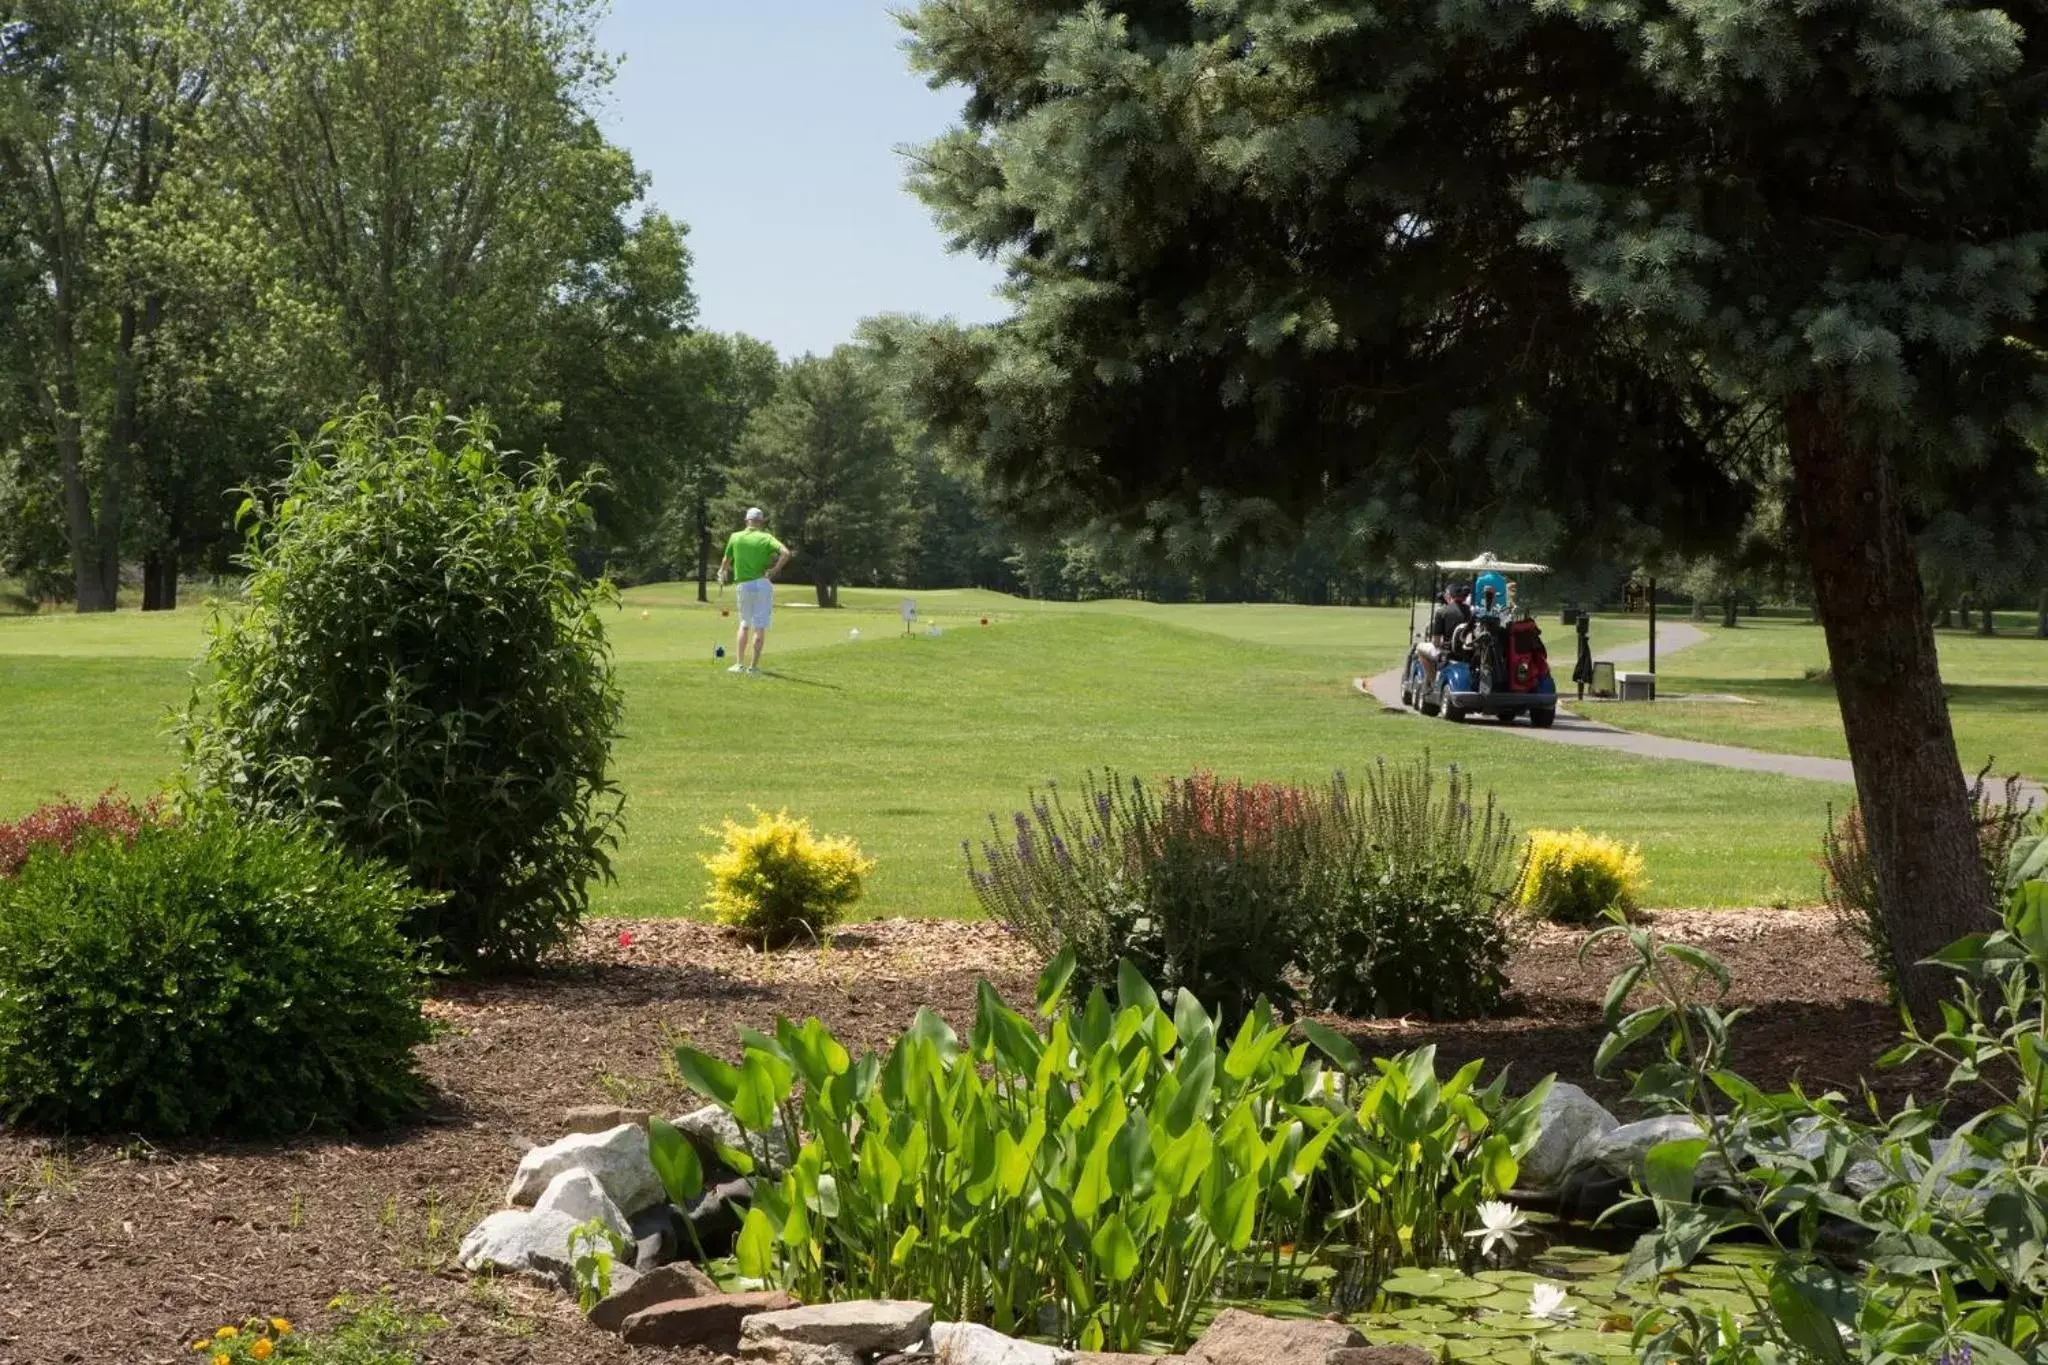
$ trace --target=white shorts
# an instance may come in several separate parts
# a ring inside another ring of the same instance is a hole
[[[738,583],[736,589],[736,602],[740,626],[764,631],[770,627],[773,603],[773,585],[771,580],[762,578]]]

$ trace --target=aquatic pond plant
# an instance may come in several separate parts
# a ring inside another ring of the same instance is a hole
[[[675,1053],[684,1080],[725,1108],[752,1139],[781,1143],[788,1168],[775,1180],[758,1180],[734,1253],[739,1277],[788,1287],[809,1301],[873,1296],[931,1301],[939,1314],[1104,1350],[1187,1344],[1220,1286],[1296,1297],[1323,1292],[1310,1268],[1460,1256],[1478,1203],[1512,1184],[1535,1104],[1475,1088],[1476,1065],[1439,1081],[1431,1051],[1365,1064],[1334,1034],[1299,1043],[1261,1001],[1229,1031],[1186,990],[1168,1007],[1130,963],[1120,966],[1115,996],[1098,986],[1079,1001],[1067,993],[1075,958],[1061,953],[1038,982],[1036,1019],[1009,1008],[984,980],[966,1039],[926,1008],[886,1053],[856,1058],[817,1020],[779,1020],[772,1035],[743,1029],[737,1064],[685,1046]],[[721,1159],[745,1173],[756,1165],[747,1151],[720,1149]],[[1341,1058],[1341,1072],[1312,1055],[1317,1047]],[[1312,1239],[1330,1254],[1302,1254]]]

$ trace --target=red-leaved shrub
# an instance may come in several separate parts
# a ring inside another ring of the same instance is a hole
[[[139,806],[109,789],[88,807],[62,797],[44,804],[12,824],[0,822],[0,878],[13,878],[34,850],[51,844],[68,853],[82,837],[95,832],[110,833],[129,843],[145,824],[157,823],[162,817],[158,798]]]

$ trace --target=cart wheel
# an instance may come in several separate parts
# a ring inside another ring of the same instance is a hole
[[[1424,717],[1436,717],[1439,712],[1438,704],[1425,698],[1417,701],[1417,708]]]
[[[1552,726],[1556,718],[1555,706],[1532,709],[1529,713],[1531,724],[1538,728],[1548,728]]]
[[[1445,700],[1442,706],[1442,714],[1443,718],[1455,723],[1462,723],[1467,717],[1467,712],[1449,700]]]

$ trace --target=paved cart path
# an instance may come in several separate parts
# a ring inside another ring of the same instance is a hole
[[[1770,752],[1627,731],[1560,708],[1553,728],[1544,729],[1477,718],[1465,720],[1464,726],[1534,741],[1610,750],[1653,759],[1695,762],[1721,767],[1778,774],[1807,780],[1854,785],[1853,766],[1845,759]],[[1397,667],[1358,681],[1358,687],[1388,708],[1425,720],[1420,714],[1402,705],[1400,697],[1401,668]],[[1660,658],[1697,644],[1708,638],[1704,631],[1683,623],[1660,625],[1659,650]],[[1648,645],[1646,641],[1605,652],[1604,657],[1619,664],[1647,660]],[[2048,791],[2027,782],[2019,788],[2023,798],[2037,805],[2048,804]]]

